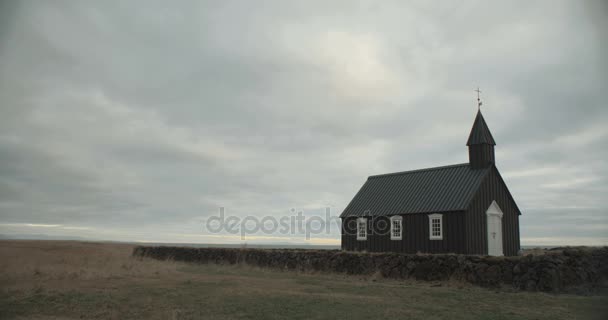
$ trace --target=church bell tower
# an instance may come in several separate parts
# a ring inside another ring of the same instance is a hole
[[[480,110],[481,102],[478,94],[478,112],[476,117],[468,139],[467,144],[469,151],[469,160],[470,166],[474,169],[482,169],[495,164],[495,156],[494,147],[496,144]],[[477,90],[479,95],[480,90]]]

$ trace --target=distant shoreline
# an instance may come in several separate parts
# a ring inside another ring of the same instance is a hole
[[[119,243],[136,245],[157,246],[191,247],[200,248],[208,248],[212,247],[223,248],[248,248],[271,249],[307,249],[336,250],[342,248],[338,245],[318,245],[281,243],[271,244],[250,243],[234,244],[221,244],[199,243],[182,243],[160,242],[147,242],[125,241],[105,240],[65,238],[41,238],[20,236],[12,237],[8,235],[0,235],[0,241],[4,240],[9,241],[17,241],[21,240],[26,241],[66,241],[108,243]],[[521,249],[525,250],[536,249],[549,249],[563,247],[580,247],[577,245],[572,245],[565,244],[561,245],[522,245]],[[602,245],[588,245],[587,247],[602,247]]]

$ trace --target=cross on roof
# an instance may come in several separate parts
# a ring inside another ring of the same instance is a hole
[[[478,109],[479,111],[482,104],[481,100],[480,99],[480,95],[481,91],[480,91],[479,87],[475,90],[473,90],[477,92]]]

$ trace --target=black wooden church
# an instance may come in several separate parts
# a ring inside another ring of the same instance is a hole
[[[467,144],[469,151],[469,163],[370,176],[340,216],[342,220],[342,249],[352,251],[421,253],[450,253],[506,256],[517,255],[520,249],[519,226],[519,209],[495,165],[494,148],[496,144],[480,111],[478,111]]]

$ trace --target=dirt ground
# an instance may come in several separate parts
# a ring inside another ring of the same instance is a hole
[[[198,265],[174,262],[131,258],[133,246],[126,244],[61,241],[0,241],[0,318],[5,319],[267,319],[365,319],[386,318],[431,319],[606,319],[608,315],[608,296],[602,295],[585,296],[487,290],[458,283],[433,283],[411,282],[330,274],[307,274],[262,269],[245,266]]]

